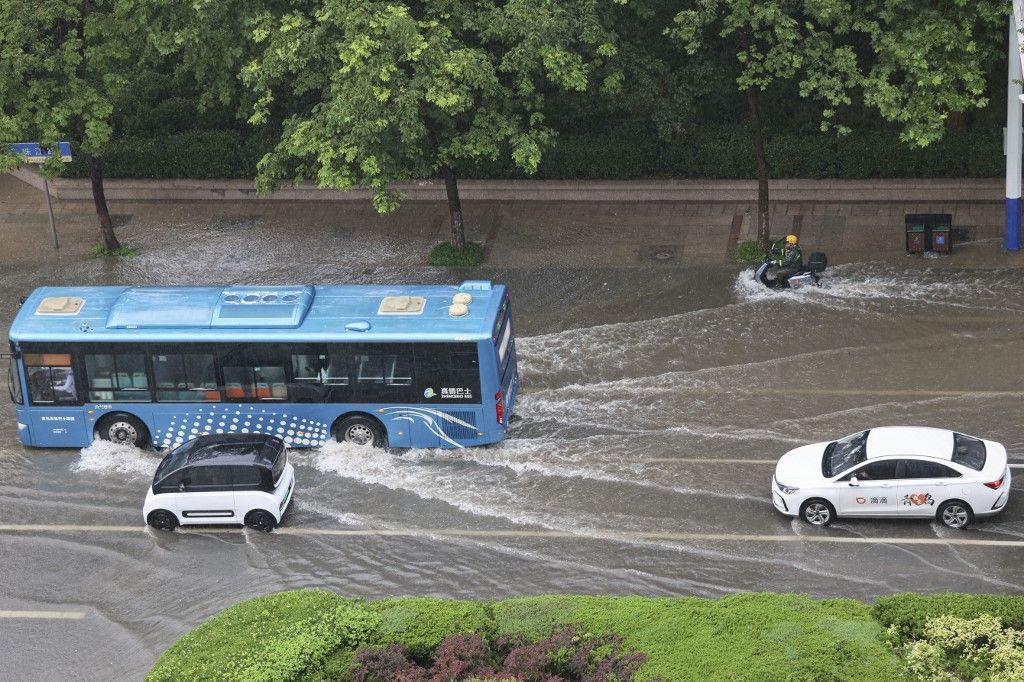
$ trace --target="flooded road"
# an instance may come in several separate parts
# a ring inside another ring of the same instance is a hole
[[[140,677],[177,637],[211,614],[243,598],[286,588],[321,586],[354,596],[420,595],[485,598],[551,592],[714,596],[738,590],[772,590],[868,598],[903,590],[1015,593],[1024,591],[1020,568],[1024,550],[1024,470],[1018,470],[1008,511],[960,533],[925,521],[841,521],[823,530],[777,515],[768,495],[774,461],[789,448],[885,423],[942,426],[1006,443],[1012,463],[1024,464],[1024,352],[1024,273],[1018,269],[964,270],[909,261],[843,264],[828,271],[827,288],[796,293],[768,293],[737,268],[689,269],[676,265],[589,269],[524,265],[472,272],[511,285],[523,387],[509,439],[498,446],[462,451],[367,452],[338,444],[291,453],[299,485],[282,529],[270,535],[232,529],[156,533],[142,527],[141,505],[158,455],[103,443],[81,451],[30,450],[19,445],[11,405],[0,408],[0,571],[5,575],[0,610],[77,614],[51,618],[0,618],[0,667],[24,679]],[[171,233],[147,234],[143,254],[117,263],[88,259],[9,268],[0,275],[0,319],[6,331],[19,296],[42,284],[458,282],[462,273],[416,265],[424,248],[382,234],[377,243],[356,245],[345,233],[302,233],[282,244],[259,223],[222,229],[216,236],[223,259],[208,254],[209,234],[183,223]],[[387,265],[360,266],[384,254]]]

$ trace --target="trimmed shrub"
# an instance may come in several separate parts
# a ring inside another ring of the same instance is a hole
[[[623,651],[623,638],[617,635],[580,634],[573,626],[557,627],[548,637],[533,643],[521,635],[503,635],[492,641],[477,633],[451,635],[438,646],[428,661],[422,664],[414,660],[401,645],[364,649],[357,652],[353,675],[356,682],[429,682],[439,680],[544,680],[552,682],[605,681],[630,682],[645,659],[643,654]]]
[[[89,251],[90,255],[94,257],[132,257],[138,254],[137,250],[128,246],[124,246],[114,249],[108,248],[104,243],[97,243],[92,246]]]
[[[870,607],[855,600],[817,600],[797,595],[763,594],[740,594],[713,600],[698,598],[664,598],[538,597],[509,599],[491,604],[496,631],[538,637],[556,625],[574,623],[593,632],[624,632],[624,646],[647,654],[647,661],[638,672],[638,679],[738,679],[876,680],[900,678],[903,663],[883,641],[883,630],[871,617]]]
[[[528,174],[514,167],[508,159],[460,162],[455,169],[462,178],[615,179],[666,177],[747,179],[756,177],[756,166],[748,126],[741,123],[726,125],[706,125],[692,129],[687,135],[665,142],[650,131],[631,129],[560,135],[545,152],[536,173]],[[925,148],[913,148],[899,142],[895,129],[858,129],[846,136],[822,133],[781,133],[767,136],[766,149],[772,178],[1000,177],[1003,173],[1001,139],[996,126],[987,126],[961,133],[948,133],[943,139]],[[197,179],[254,178],[258,161],[277,143],[277,130],[272,127],[234,129],[213,114],[196,114],[191,100],[172,98],[158,104],[152,112],[151,133],[115,137],[104,152],[105,172],[108,178],[192,178]],[[78,156],[63,171],[65,177],[88,177],[88,168]],[[192,130],[197,124],[224,125],[222,129]]]
[[[766,253],[756,241],[750,240],[739,243],[734,253],[734,262],[741,264],[758,264],[762,262]]]
[[[976,595],[949,593],[931,595],[907,593],[879,598],[872,608],[873,616],[901,643],[924,638],[926,622],[931,618],[948,615],[969,619],[986,614],[997,617],[1007,627],[1024,631],[1024,597],[1016,596]]]
[[[427,264],[434,266],[451,266],[472,267],[481,264],[484,260],[485,254],[482,245],[476,242],[467,242],[464,249],[458,250],[448,242],[443,242],[432,247],[427,257]]]
[[[919,680],[939,680],[984,679],[1010,682],[1024,679],[1024,632],[1011,628],[1004,628],[1000,620],[994,616],[984,615],[971,619],[947,615],[927,619],[924,631],[925,639],[912,642],[903,648],[908,672]]]
[[[320,590],[299,590],[250,599],[229,608],[205,622],[183,637],[162,655],[146,679],[152,682],[188,679],[208,679],[262,681],[294,679],[306,671],[318,669],[332,652],[343,647],[355,647],[369,641],[380,619],[361,601],[344,599],[335,594]]]
[[[398,644],[406,648],[413,656],[424,658],[430,655],[444,639],[455,633],[468,633],[482,631],[488,623],[488,617],[483,605],[479,602],[420,598],[397,598],[372,602],[366,605],[378,618],[376,636],[371,643],[379,645]]]

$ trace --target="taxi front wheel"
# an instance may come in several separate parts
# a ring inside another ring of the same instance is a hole
[[[829,525],[835,517],[835,510],[832,504],[822,499],[816,498],[806,501],[801,508],[801,516],[803,520],[815,526],[823,527]]]

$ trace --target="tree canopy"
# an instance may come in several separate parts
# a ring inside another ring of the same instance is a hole
[[[0,4],[0,141],[37,141],[50,146],[61,140],[71,141],[73,153],[87,155],[93,168],[94,197],[105,243],[108,248],[119,248],[102,192],[101,154],[113,135],[112,117],[120,101],[130,94],[132,67],[139,62],[145,44],[125,38],[138,33],[134,2],[130,0],[8,0]],[[44,165],[42,172],[53,175],[63,163],[55,156]],[[0,149],[4,165],[9,167],[17,162],[4,147]]]
[[[778,82],[796,82],[800,97],[819,102],[822,129],[844,134],[850,130],[842,121],[842,109],[852,104],[854,96],[861,96],[865,104],[876,108],[886,120],[900,124],[902,141],[922,147],[942,138],[948,114],[984,106],[986,52],[998,48],[989,40],[976,40],[976,36],[992,30],[1005,17],[1006,9],[994,0],[955,0],[937,6],[906,0],[697,0],[677,13],[669,32],[691,56],[705,49],[721,49],[723,39],[740,67],[735,86],[747,97],[759,179],[758,242],[768,245],[768,172],[758,103],[760,94]]]
[[[328,0],[279,14],[267,12],[257,18],[254,38],[263,51],[243,69],[243,79],[258,96],[251,122],[258,124],[268,121],[282,92],[298,107],[283,113],[283,132],[279,145],[260,162],[256,188],[266,193],[285,179],[314,179],[319,186],[346,189],[358,186],[372,188],[374,205],[382,212],[395,209],[402,196],[393,188],[396,182],[451,174],[456,163],[509,156],[516,166],[530,173],[556,133],[547,123],[543,110],[546,95],[555,90],[586,91],[596,65],[616,51],[613,35],[601,23],[601,0],[480,2],[469,0],[447,0],[413,4],[362,0]]]

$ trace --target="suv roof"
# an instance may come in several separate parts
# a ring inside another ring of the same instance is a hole
[[[184,464],[191,466],[222,465],[254,465],[270,468],[284,447],[283,441],[275,436],[263,434],[212,434],[196,438]]]

